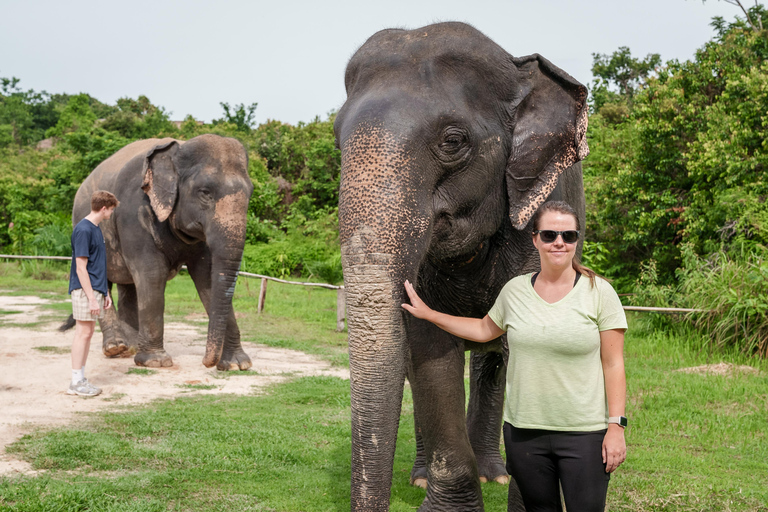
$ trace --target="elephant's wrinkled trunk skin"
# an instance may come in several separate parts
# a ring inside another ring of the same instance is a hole
[[[347,312],[349,335],[352,417],[352,510],[388,510],[395,445],[403,392],[405,358],[402,341],[401,313],[393,305],[394,292],[389,270],[384,266],[374,265],[358,265],[345,268],[345,284],[347,291]],[[346,247],[344,258],[355,257],[355,247]]]
[[[403,145],[378,128],[362,126],[342,145],[342,173],[339,204],[340,233],[345,282],[349,340],[352,416],[352,484],[351,507],[354,511],[388,511],[395,447],[407,361],[410,354],[406,338],[401,303],[406,300],[403,283],[405,279],[414,279],[419,262],[418,254],[424,254],[430,221],[423,202],[414,197],[408,182],[393,177],[408,172],[409,160],[402,150]]]
[[[226,336],[228,320],[232,310],[232,301],[242,256],[242,248],[237,252],[231,252],[225,257],[218,257],[214,255],[212,263],[212,281],[209,311],[209,320],[206,350],[202,363],[207,367],[212,367],[218,364],[221,357]]]
[[[246,219],[248,197],[244,192],[240,191],[224,197],[217,202],[213,221],[206,231],[206,241],[212,252],[211,273],[211,290],[210,294],[208,335],[205,355],[202,363],[208,368],[217,365],[221,357],[227,332],[228,321],[232,312],[232,300],[241,263],[245,241]]]

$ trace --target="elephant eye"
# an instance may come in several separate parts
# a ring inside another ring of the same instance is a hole
[[[465,131],[459,128],[451,127],[444,131],[442,140],[439,145],[439,147],[445,154],[455,154],[465,146],[467,142],[467,135]]]
[[[211,193],[206,189],[199,189],[198,192],[198,198],[204,203],[212,203],[213,199]]]

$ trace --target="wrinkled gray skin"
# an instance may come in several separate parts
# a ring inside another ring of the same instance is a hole
[[[209,318],[207,345],[203,363],[206,367],[216,366],[219,370],[247,369],[252,366],[249,356],[243,351],[232,305],[232,298],[244,247],[248,201],[254,188],[247,172],[247,153],[239,141],[214,135],[203,135],[185,142],[168,139],[148,139],[129,144],[99,165],[82,184],[76,196],[73,211],[73,224],[77,223],[89,213],[91,193],[99,188],[114,193],[120,202],[110,219],[100,223],[107,249],[107,273],[110,286],[114,283],[118,289],[117,312],[110,308],[101,324],[104,335],[103,350],[106,355],[115,356],[133,347],[137,350],[134,360],[137,365],[151,367],[170,367],[174,362],[163,346],[164,285],[186,264]]]
[[[348,317],[352,404],[352,511],[388,510],[397,430],[405,376],[411,383],[422,458],[415,463],[414,476],[425,470],[429,484],[421,511],[483,510],[479,476],[492,479],[505,472],[499,454],[506,346],[504,337],[483,345],[464,341],[402,311],[405,279],[410,280],[428,305],[445,313],[481,318],[488,312],[501,288],[510,278],[538,267],[538,255],[531,242],[530,217],[547,198],[569,201],[584,218],[584,200],[579,161],[586,156],[586,88],[539,55],[515,58],[472,27],[459,23],[442,23],[415,30],[384,30],[373,35],[350,60],[345,75],[347,98],[335,121],[335,134],[342,153],[339,217]],[[465,416],[464,351],[472,349],[470,406]],[[523,510],[516,485],[510,485],[510,510]]]

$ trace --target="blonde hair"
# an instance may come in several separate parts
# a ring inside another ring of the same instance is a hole
[[[536,231],[539,229],[539,223],[544,213],[553,212],[574,217],[577,231],[581,231],[579,218],[575,210],[567,203],[563,201],[548,201],[539,207],[533,217],[533,230]],[[579,274],[585,275],[589,278],[591,286],[594,287],[595,283],[595,277],[598,276],[593,270],[581,264],[577,256],[575,254],[572,260],[572,268]]]
[[[115,195],[110,192],[103,190],[97,190],[92,194],[91,199],[91,211],[98,212],[104,207],[110,208],[111,207],[116,207],[120,204]]]

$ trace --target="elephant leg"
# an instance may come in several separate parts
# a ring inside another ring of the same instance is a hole
[[[416,448],[416,455],[410,477],[410,484],[427,490],[427,477],[426,458],[422,433],[417,419],[414,414],[414,421]],[[409,382],[412,377],[409,372]]]
[[[412,344],[412,385],[415,416],[423,437],[428,483],[426,498],[419,511],[483,511],[483,503],[476,461],[468,437],[465,423],[464,348],[462,341],[429,324],[419,321],[423,336],[418,337],[424,341],[417,346]]]
[[[118,309],[117,313],[120,329],[119,333],[128,347],[128,352],[132,354],[136,353],[138,349],[139,331],[138,308],[138,299],[135,285],[131,284],[117,285],[118,295]]]
[[[227,319],[226,334],[221,358],[217,364],[217,369],[221,371],[236,370],[246,370],[252,367],[252,361],[242,348],[239,328],[236,321],[234,309],[231,309]],[[190,262],[187,266],[201,300],[210,319],[211,279],[210,256]]]
[[[500,451],[500,441],[502,426],[503,405],[506,377],[506,369],[501,353],[493,352],[478,353],[473,351],[470,356],[470,369],[469,373],[470,391],[467,413],[467,430],[474,453],[477,459],[479,473],[481,482],[495,481],[501,484],[507,484],[509,480]]]
[[[133,359],[137,366],[153,367],[171,367],[173,363],[171,356],[166,352],[163,345],[164,325],[164,296],[166,281],[169,271],[161,262],[157,261],[154,266],[150,263],[143,264],[145,272],[138,275],[132,272],[136,286],[137,306],[139,331],[138,340],[138,351]],[[151,272],[146,272],[147,267],[153,269]]]
[[[99,322],[103,337],[102,349],[105,356],[110,357],[114,357],[122,355],[128,348],[123,337],[121,332],[119,319],[114,307],[110,307],[104,311],[104,316]],[[112,283],[110,283],[108,291],[110,299],[112,299]],[[114,299],[111,303],[115,304]]]

